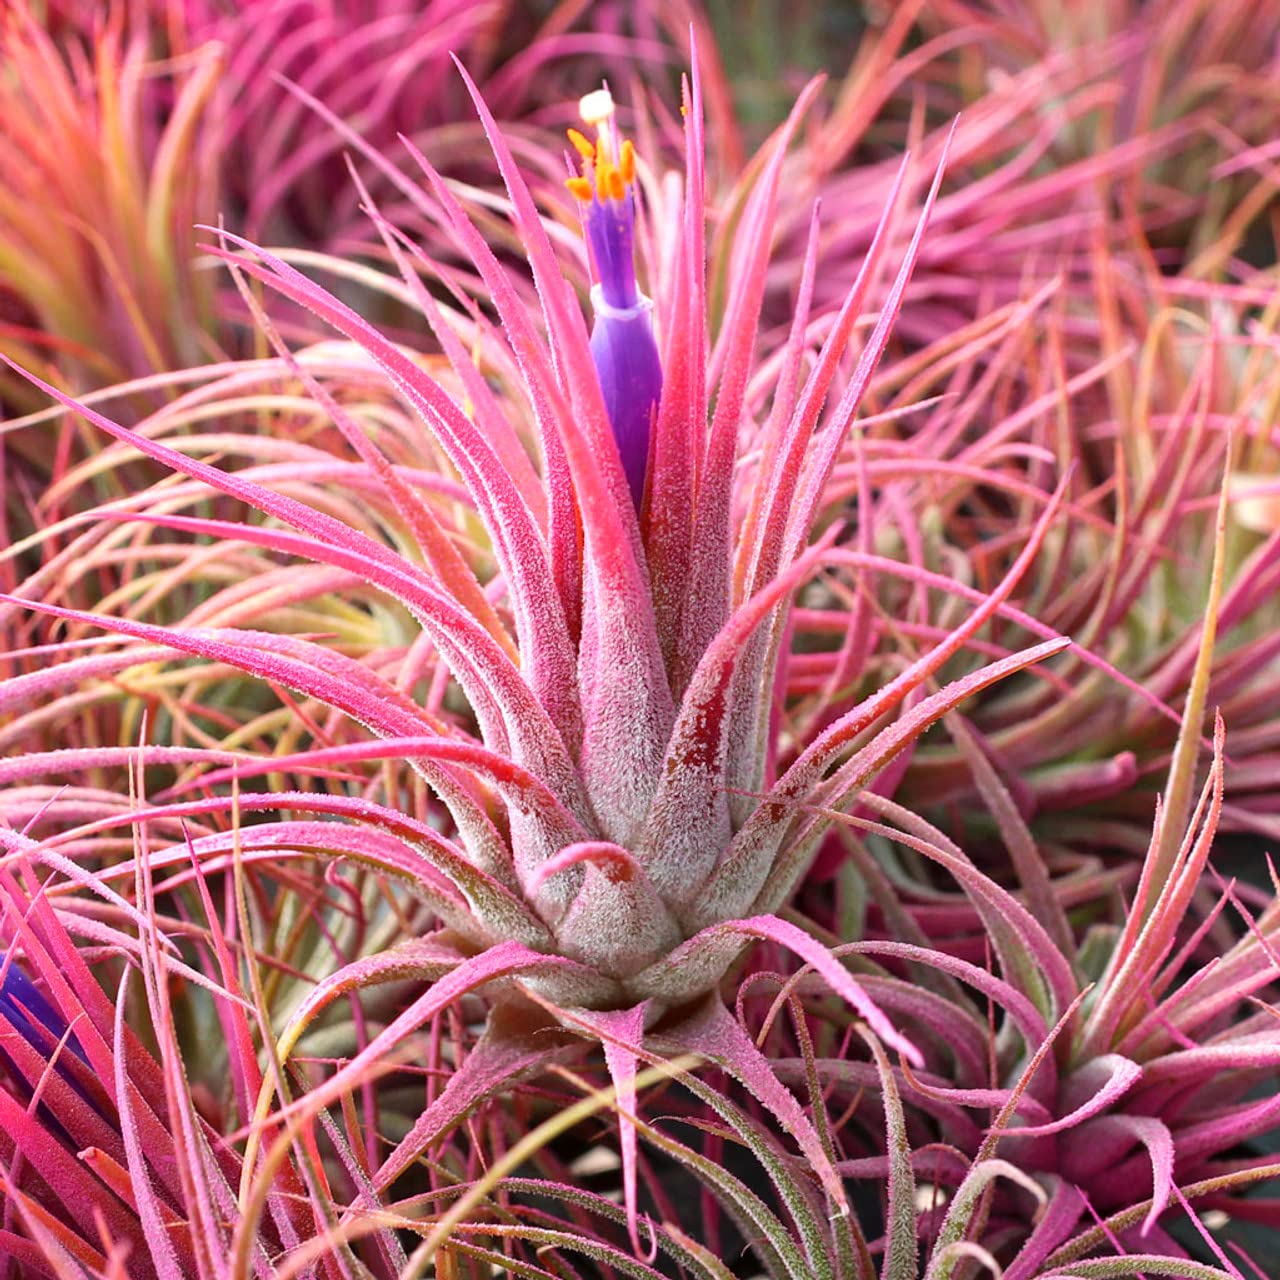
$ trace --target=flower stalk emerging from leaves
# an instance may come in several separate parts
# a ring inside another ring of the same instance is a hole
[[[636,182],[634,146],[629,139],[619,143],[613,120],[614,104],[607,87],[583,97],[580,108],[582,120],[597,130],[596,144],[575,129],[568,134],[581,159],[584,175],[568,179],[567,186],[583,206],[583,222],[598,280],[590,292],[595,321],[589,345],[599,376],[606,409],[636,509],[640,509],[648,466],[651,432],[662,389],[662,371],[652,325],[653,303],[637,286],[634,261]]]

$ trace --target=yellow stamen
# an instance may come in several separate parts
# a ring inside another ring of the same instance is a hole
[[[588,138],[576,129],[571,128],[567,131],[569,140],[584,161],[594,162],[596,155],[595,148]]]
[[[628,140],[622,141],[621,146],[611,124],[615,109],[609,90],[603,88],[583,97],[580,103],[580,114],[585,124],[595,128],[598,136],[594,144],[578,129],[568,129],[568,137],[580,157],[584,167],[584,176],[579,179],[570,179],[567,184],[570,191],[585,203],[593,198],[620,201],[625,199],[627,187],[635,181],[636,163],[634,145]]]

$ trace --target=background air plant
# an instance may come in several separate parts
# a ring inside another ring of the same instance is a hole
[[[20,3],[8,8],[0,25],[0,54],[7,71],[0,88],[5,188],[0,207],[0,287],[5,323],[0,338],[3,351],[63,384],[80,390],[175,368],[208,356],[213,303],[211,280],[195,271],[195,220],[219,208],[215,95],[222,65],[219,50],[211,45],[167,65],[151,59],[143,40],[126,35],[121,24],[107,25],[91,40],[62,47]],[[30,403],[22,382],[5,378],[4,393],[9,403]],[[156,109],[160,98],[169,100],[165,118]]]
[[[0,1272],[13,1277],[79,1274],[142,1277],[217,1275],[231,1245],[240,1162],[235,1148],[218,1126],[254,1096],[263,1078],[254,1050],[256,1010],[238,984],[234,932],[226,934],[199,868],[194,872],[207,915],[203,921],[163,919],[143,884],[136,896],[141,911],[93,873],[57,874],[58,858],[16,833],[7,832],[2,880],[6,949],[0,993],[0,1110],[3,1114],[4,1224],[0,1231]],[[325,1172],[310,1134],[275,1174],[264,1179],[263,1211],[245,1248],[249,1275],[271,1275],[269,1259],[326,1229],[336,1193],[347,1199],[351,1192]],[[170,988],[191,982],[209,998],[214,1022],[227,1039],[221,1067],[234,1099],[230,1113],[203,1082],[188,1082]],[[395,1242],[386,1228],[377,1228],[363,1247],[374,1257]],[[306,1274],[336,1275],[332,1259]],[[131,1027],[140,1008],[147,1014],[145,1027]],[[170,932],[182,934],[191,964]],[[154,1038],[158,1051],[154,1057],[142,1040]],[[117,988],[114,999],[101,988],[104,981]],[[130,996],[141,985],[144,999]]]
[[[946,626],[953,607],[949,594],[934,595],[931,574],[968,581],[975,598],[1005,570],[1048,501],[1057,475],[1070,473],[1068,493],[1036,570],[1014,594],[1018,615],[1003,613],[1001,641],[1010,645],[1051,630],[1074,636],[1079,648],[1050,666],[1065,683],[998,691],[965,709],[967,731],[1008,787],[1020,812],[1052,847],[1144,853],[1151,802],[1175,747],[1177,716],[1202,662],[1209,664],[1202,706],[1221,707],[1233,732],[1222,827],[1266,836],[1274,832],[1273,798],[1267,780],[1276,734],[1274,435],[1268,425],[1277,382],[1269,311],[1245,320],[1247,290],[1229,285],[1186,295],[1107,253],[1092,313],[1109,318],[1092,341],[1074,324],[1075,304],[1048,287],[1009,313],[1027,320],[981,351],[985,372],[906,360],[871,389],[885,412],[929,393],[949,392],[926,412],[875,427],[858,456],[848,451],[832,481],[854,497],[861,467],[870,472],[878,559],[851,565],[845,591],[866,590],[863,566],[887,569],[875,592],[881,624],[904,634]],[[971,820],[990,833],[968,744],[940,733],[920,744],[907,766],[897,798],[958,830]],[[1224,484],[1232,507],[1231,528],[1217,584],[1206,552]],[[1216,600],[1214,645],[1200,647],[1205,610]],[[826,685],[841,678],[838,655],[825,658]],[[894,565],[905,552],[914,567],[909,580]],[[983,417],[988,403],[1002,406],[999,420]]]
[[[972,98],[983,96],[991,79],[1022,69],[1048,55],[1094,66],[1117,58],[1113,106],[1061,134],[1060,147],[1076,156],[1101,153],[1113,145],[1173,131],[1185,139],[1175,152],[1155,151],[1141,174],[1122,190],[1123,222],[1143,216],[1143,199],[1160,193],[1151,235],[1159,252],[1182,265],[1184,276],[1205,281],[1234,273],[1244,262],[1273,261],[1275,175],[1271,168],[1276,100],[1273,71],[1280,48],[1280,6],[1266,2],[1182,0],[1155,10],[1124,3],[1072,6],[1068,11],[1029,1],[997,6],[929,0],[919,11],[920,23],[942,40],[967,29],[972,40],[958,41],[956,75],[942,78]]]

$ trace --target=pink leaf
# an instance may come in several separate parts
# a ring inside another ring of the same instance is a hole
[[[175,1246],[175,1238],[166,1228],[163,1207],[152,1183],[145,1150],[145,1142],[134,1111],[132,1095],[134,1087],[127,1074],[128,1047],[125,1041],[124,1007],[127,977],[121,983],[117,999],[114,1052],[116,1071],[114,1084],[118,1103],[121,1130],[141,1226],[149,1247],[147,1252],[161,1280],[182,1280],[190,1271],[180,1263]],[[188,1266],[194,1265],[194,1257],[189,1257]]]
[[[725,767],[728,734],[735,696],[750,699],[754,692],[749,679],[739,679],[738,662],[748,638],[762,622],[783,608],[788,596],[818,567],[835,535],[835,530],[734,612],[707,647],[689,681],[665,756],[665,767],[653,803],[642,844],[644,866],[666,899],[682,905],[697,895],[729,835],[729,818],[725,795]]]
[[[672,285],[668,297],[658,297],[666,343],[663,353],[663,389],[653,436],[645,530],[657,630],[668,671],[673,663],[687,590],[693,517],[707,421],[704,145],[700,74],[695,58],[691,80],[682,83],[685,154],[685,185],[681,224],[676,230],[676,259],[671,269]]]
[[[840,996],[846,1000],[868,1024],[882,1042],[893,1046],[909,1061],[918,1066],[923,1066],[923,1058],[918,1049],[896,1031],[850,973],[823,944],[794,925],[775,916],[763,915],[751,918],[726,921],[709,926],[690,938],[670,955],[634,980],[638,989],[660,994],[667,975],[673,978],[687,970],[692,974],[702,968],[701,959],[715,955],[710,972],[724,968],[747,939],[753,938],[771,941],[791,951],[820,974]]]
[[[416,1119],[409,1133],[399,1143],[374,1175],[374,1188],[383,1193],[418,1157],[424,1154],[483,1101],[522,1076],[540,1071],[576,1047],[555,1039],[548,1027],[526,1028],[512,1010],[498,1002],[490,1012],[483,1034],[458,1067],[450,1072],[444,1089]]]
[[[630,1242],[638,1258],[647,1256],[639,1240],[637,1197],[636,1071],[638,1050],[644,1035],[647,1006],[647,1001],[630,1009],[614,1011],[579,1011],[575,1017],[601,1035],[607,1066],[614,1085],[620,1132],[624,1196]]]
[[[725,312],[720,340],[712,357],[713,369],[724,356],[724,370],[717,387],[715,412],[707,439],[705,460],[698,477],[687,588],[673,672],[673,689],[680,694],[710,641],[729,617],[732,563],[731,501],[740,421],[757,336],[782,165],[791,138],[822,84],[814,79],[805,87],[785,122],[776,133],[770,158],[743,215],[743,225],[735,241],[741,256],[733,263],[735,279]]]
[[[1041,1273],[1038,1269],[1053,1250],[1066,1240],[1078,1221],[1085,1202],[1082,1193],[1071,1183],[1053,1175],[1049,1201],[1034,1228],[1004,1273],[1004,1280],[1035,1280]]]
[[[568,960],[536,952],[517,942],[505,941],[465,960],[434,984],[393,1020],[342,1068],[322,1084],[278,1112],[275,1118],[285,1120],[300,1112],[310,1114],[330,1105],[367,1080],[369,1071],[407,1037],[419,1029],[440,1011],[464,996],[493,982],[519,975],[529,978],[541,972],[551,974],[580,972],[590,986],[596,975]],[[290,1029],[297,1030],[296,1019]]]
[[[1064,1089],[1079,1088],[1086,1085],[1091,1088],[1096,1077],[1102,1076],[1101,1082],[1091,1096],[1065,1116],[1046,1124],[1020,1127],[1007,1127],[1002,1131],[1005,1136],[1039,1137],[1060,1133],[1075,1127],[1106,1109],[1131,1089],[1144,1073],[1139,1065],[1117,1054],[1108,1054],[1090,1061],[1063,1084]]]
[[[842,1183],[811,1121],[793,1094],[778,1080],[771,1063],[714,994],[677,1025],[653,1036],[670,1053],[699,1053],[726,1071],[746,1087],[794,1138],[837,1209],[847,1205]]]

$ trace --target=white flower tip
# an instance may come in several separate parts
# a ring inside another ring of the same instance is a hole
[[[587,125],[595,127],[605,123],[613,116],[615,108],[611,93],[605,86],[582,97],[579,104],[579,113],[581,118]]]

